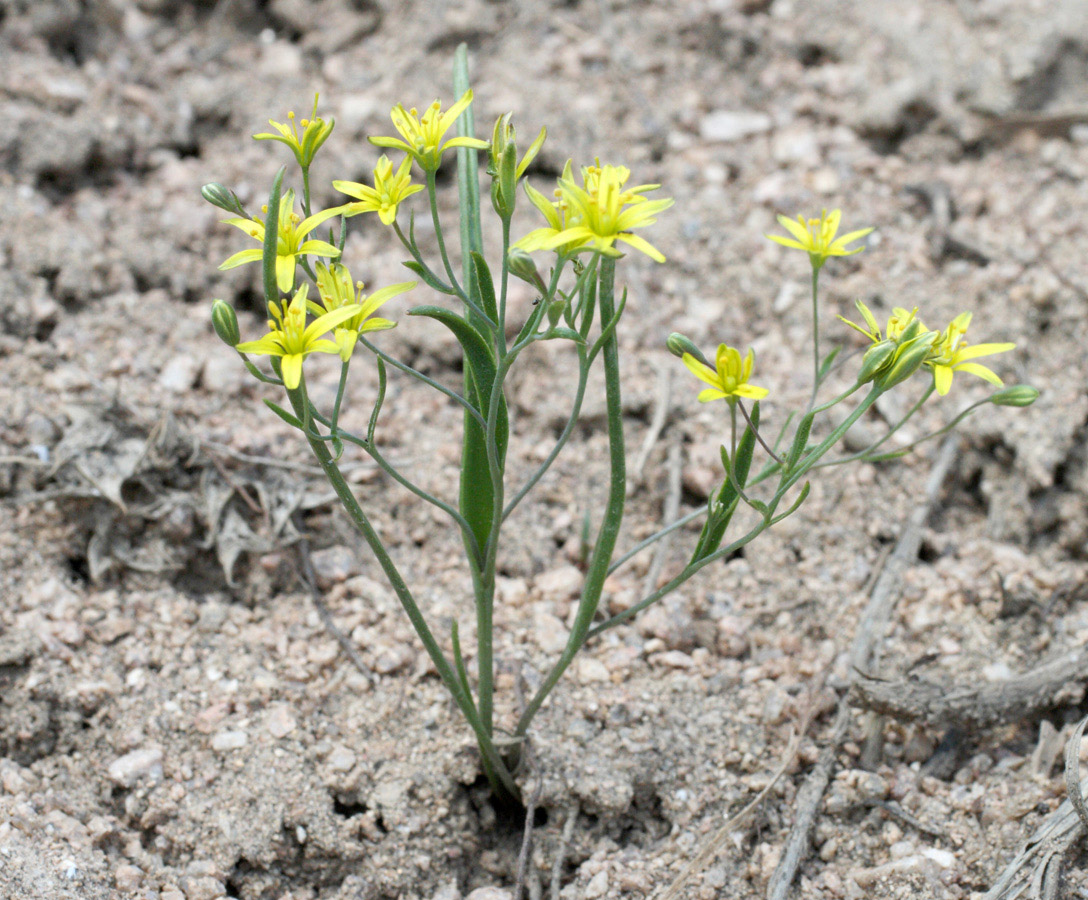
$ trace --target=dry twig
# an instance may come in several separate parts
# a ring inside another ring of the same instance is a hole
[[[671,388],[671,367],[666,365],[659,368],[657,388],[650,425],[638,452],[630,468],[630,484],[641,485],[644,468],[653,449],[667,421],[671,406],[670,400]]]
[[[895,548],[874,584],[851,648],[850,663],[852,671],[868,670],[874,656],[877,643],[885,631],[899,593],[898,589],[903,571],[916,559],[921,546],[923,529],[955,458],[958,439],[952,435],[942,445],[927,481],[924,498],[911,513]],[[810,847],[812,830],[819,805],[830,778],[839,744],[845,739],[850,721],[850,711],[844,697],[839,704],[831,738],[822,750],[813,769],[798,792],[794,823],[768,886],[767,900],[785,900],[798,869]]]
[[[562,872],[568,846],[572,838],[575,824],[580,812],[579,804],[575,801],[567,811],[558,846],[553,860],[550,885],[550,900],[560,900]]]

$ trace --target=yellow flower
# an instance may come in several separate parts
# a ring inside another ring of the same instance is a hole
[[[939,395],[945,396],[951,388],[954,372],[963,371],[981,378],[999,388],[1004,386],[1002,380],[991,370],[985,366],[971,361],[980,357],[1006,352],[1015,348],[1015,343],[989,343],[970,346],[963,340],[972,318],[971,313],[963,313],[955,318],[934,345],[932,355],[925,361],[933,370],[935,387]]]
[[[319,240],[305,240],[306,235],[323,222],[340,214],[340,208],[328,209],[302,220],[294,211],[294,192],[288,189],[280,201],[277,240],[276,277],[280,290],[287,292],[293,289],[297,257],[305,255],[336,257],[340,255],[339,249],[330,243]],[[222,220],[224,224],[230,224],[239,228],[262,244],[265,238],[265,224],[260,218],[246,219],[241,217]],[[219,270],[227,270],[247,263],[262,261],[263,249],[251,249],[237,252],[219,266]]]
[[[442,138],[473,100],[473,93],[468,89],[452,108],[442,114],[440,101],[436,100],[420,115],[416,109],[405,110],[402,104],[397,104],[391,112],[392,122],[403,139],[388,137],[370,137],[370,141],[377,146],[403,150],[416,160],[425,171],[432,172],[439,168],[442,154],[449,148],[462,147],[485,149],[489,146],[486,141],[468,137],[455,137],[443,143]]]
[[[779,224],[793,235],[793,239],[778,235],[764,235],[771,240],[783,246],[802,250],[808,253],[812,267],[817,271],[830,256],[846,256],[861,252],[864,248],[847,249],[847,245],[871,233],[874,229],[870,227],[848,233],[836,239],[842,211],[837,209],[828,213],[825,209],[819,219],[806,219],[800,214],[795,221],[786,216],[779,214],[777,218]]]
[[[398,204],[411,195],[423,190],[423,185],[412,185],[409,172],[413,158],[406,157],[394,175],[390,160],[383,154],[379,159],[374,171],[374,187],[358,183],[338,180],[332,183],[333,188],[358,200],[340,207],[342,213],[349,217],[366,212],[377,211],[382,224],[390,225],[395,221]]]
[[[718,348],[715,363],[717,368],[712,368],[690,353],[684,353],[682,360],[691,372],[698,378],[711,386],[700,393],[697,399],[701,402],[707,402],[717,399],[725,399],[732,403],[738,398],[758,400],[768,395],[768,389],[747,384],[754,364],[754,354],[751,348],[742,360],[738,350],[721,343]]]
[[[354,304],[342,307],[320,316],[307,326],[306,322],[308,285],[303,284],[296,292],[290,302],[268,303],[271,317],[268,322],[269,333],[257,340],[238,344],[236,348],[239,352],[281,357],[281,369],[285,386],[292,390],[297,389],[301,381],[302,363],[305,356],[313,352],[338,353],[340,348],[333,341],[319,337],[360,313],[361,307]]]
[[[315,94],[313,114],[310,119],[303,119],[296,125],[294,111],[288,111],[288,123],[279,123],[269,119],[269,123],[279,134],[263,133],[253,135],[254,140],[273,140],[286,144],[292,151],[300,167],[305,168],[309,167],[316,152],[333,131],[335,120],[330,118],[327,122],[317,117],[318,95]],[[298,125],[303,129],[300,136]]]
[[[316,278],[322,305],[311,302],[307,306],[319,317],[351,306],[358,311],[351,317],[341,322],[334,332],[334,337],[341,359],[345,362],[350,358],[360,334],[393,328],[397,323],[384,319],[370,316],[387,300],[414,287],[416,282],[399,283],[380,289],[368,297],[363,294],[363,281],[352,282],[349,270],[341,264],[335,263],[329,266],[319,262],[316,266]]]
[[[925,327],[917,317],[917,306],[909,311],[900,307],[893,308],[892,314],[889,318],[884,338],[876,320],[869,308],[859,299],[855,303],[865,322],[865,328],[839,315],[839,319],[852,328],[865,335],[874,343],[878,343],[886,339],[892,341],[899,341],[912,322],[917,322],[919,327],[912,332],[912,337],[916,333],[926,331]]]
[[[865,328],[839,315],[841,320],[870,339],[872,345],[865,353],[858,376],[858,382],[863,383],[880,378],[880,383],[889,387],[910,377],[925,361],[939,335],[935,332],[927,331],[923,323],[917,316],[917,308],[910,310],[898,307],[894,308],[883,334],[874,316],[862,301],[856,300],[856,305],[865,322]]]
[[[648,255],[657,262],[665,262],[663,254],[641,237],[632,233],[632,229],[654,224],[656,214],[673,205],[673,199],[648,200],[642,193],[657,189],[660,185],[648,184],[624,189],[631,172],[625,167],[595,165],[582,170],[583,187],[576,185],[571,177],[569,162],[559,182],[556,203],[550,204],[538,193],[527,186],[530,199],[546,216],[550,228],[535,230],[514,244],[524,250],[561,248],[566,251],[588,246],[608,256],[621,255],[614,247],[615,241],[621,241]]]

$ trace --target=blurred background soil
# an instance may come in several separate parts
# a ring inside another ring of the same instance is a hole
[[[619,270],[631,293],[621,330],[627,435],[633,460],[624,547],[660,526],[672,482],[682,513],[701,504],[720,475],[721,408],[696,404],[694,379],[663,348],[668,331],[755,349],[769,427],[808,399],[808,261],[765,240],[776,215],[842,207],[844,230],[875,225],[865,252],[824,269],[823,333],[856,349],[859,341],[833,318],[861,298],[878,313],[917,305],[932,325],[973,310],[972,339],[1017,341],[995,364],[1008,383],[1032,382],[1043,394],[1030,410],[992,408],[968,421],[880,651],[881,673],[962,687],[998,683],[1088,639],[1088,356],[1088,184],[1088,6],[1081,0],[914,0],[902,3],[766,0],[402,2],[374,0],[0,0],[0,578],[0,895],[20,899],[446,900],[513,885],[522,819],[490,802],[469,737],[386,584],[294,434],[261,404],[273,392],[252,380],[208,327],[212,298],[232,301],[249,338],[264,329],[254,266],[221,273],[215,266],[247,242],[198,196],[202,183],[223,181],[256,209],[286,153],[248,138],[291,110],[308,115],[315,90],[337,125],[313,172],[318,205],[336,202],[331,179],[366,180],[379,154],[364,136],[390,133],[389,107],[449,100],[452,50],[468,43],[480,130],[511,109],[524,144],[545,124],[550,136],[529,178],[545,192],[567,159],[621,163],[677,201],[648,235],[668,264],[630,255]],[[922,495],[935,444],[891,464],[822,470],[800,512],[737,557],[711,567],[659,607],[590,644],[537,721],[526,788],[539,794],[529,886],[548,895],[554,862],[565,899],[659,897],[723,823],[769,784],[801,722],[814,717],[787,772],[684,887],[686,898],[762,898],[794,817],[798,787],[829,739],[849,648],[871,580]],[[1059,754],[1083,696],[1076,684],[1061,704],[1000,727],[959,730],[887,720],[881,754],[861,767],[866,716],[854,716],[792,895],[807,898],[978,898],[1064,795]],[[515,720],[518,678],[533,686],[563,643],[578,585],[580,524],[606,488],[602,386],[593,381],[574,442],[509,525],[497,616],[501,725]],[[350,478],[442,635],[458,620],[466,647],[475,646],[469,587],[456,534],[365,461],[352,458]],[[378,433],[387,455],[432,490],[455,493],[460,417],[448,402],[394,376]],[[567,349],[538,344],[511,380],[511,479],[520,482],[549,451],[574,386]],[[385,307],[399,325],[380,344],[446,384],[460,383],[456,346],[435,324],[403,316],[428,293],[423,287]],[[354,219],[344,260],[371,287],[404,280],[403,253],[373,216]],[[680,568],[696,531],[612,575],[604,601],[616,612]],[[961,374],[952,391],[901,432],[904,444],[946,421],[986,387]],[[355,669],[326,628],[297,572],[304,537],[326,607],[363,662]],[[360,356],[344,408],[351,422],[367,421],[377,376]],[[863,426],[874,433],[913,402],[910,389],[889,395]],[[306,367],[316,397],[330,400],[338,369],[323,358]],[[1066,878],[1067,897],[1088,895],[1076,850]],[[524,288],[511,298],[518,324],[534,297]],[[519,212],[518,234],[537,224],[530,208]]]

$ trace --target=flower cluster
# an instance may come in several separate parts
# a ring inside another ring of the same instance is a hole
[[[771,240],[783,246],[803,250],[809,254],[811,264],[814,270],[819,270],[829,257],[852,255],[862,251],[864,247],[848,249],[848,245],[868,235],[874,230],[872,227],[856,230],[836,238],[842,213],[836,208],[829,213],[824,209],[819,219],[807,219],[800,214],[795,221],[781,214],[777,216],[778,223],[791,234],[792,238],[776,235],[765,235]]]
[[[863,358],[859,381],[864,382],[879,379],[883,386],[888,387],[900,382],[923,366],[932,370],[936,392],[942,396],[949,393],[955,371],[960,371],[975,375],[998,387],[1003,387],[1003,381],[989,368],[972,360],[1015,349],[1014,343],[988,343],[969,345],[964,339],[972,317],[970,313],[959,314],[942,332],[928,330],[917,316],[917,309],[894,308],[883,334],[873,314],[864,303],[859,300],[855,303],[866,325],[861,325],[839,316],[846,324],[868,337],[872,344]]]
[[[628,244],[658,262],[665,262],[664,255],[640,236],[632,233],[633,229],[653,224],[657,214],[673,205],[674,200],[667,198],[650,200],[643,194],[657,189],[660,185],[650,184],[626,187],[631,172],[624,166],[600,165],[599,159],[595,165],[581,168],[582,185],[577,184],[571,174],[571,162],[567,162],[552,201],[527,184],[526,191],[530,200],[545,217],[549,225],[530,232],[513,245],[527,252],[556,249],[566,254],[585,248],[613,256],[621,255],[614,245],[618,241]]]

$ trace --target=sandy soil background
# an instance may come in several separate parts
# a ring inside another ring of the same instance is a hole
[[[0,503],[0,893],[13,899],[326,900],[501,898],[512,888],[522,821],[490,803],[469,738],[382,577],[310,464],[305,446],[259,402],[271,392],[252,381],[208,327],[212,297],[236,303],[247,336],[261,332],[254,268],[215,270],[243,241],[197,193],[203,182],[224,181],[255,207],[285,155],[247,136],[320,98],[338,125],[314,172],[319,203],[332,203],[331,179],[364,180],[378,155],[364,136],[389,133],[388,108],[449,99],[452,49],[469,43],[478,122],[512,109],[524,141],[546,123],[550,137],[530,177],[544,190],[567,158],[621,162],[677,200],[650,235],[669,263],[627,258],[620,271],[632,294],[621,329],[627,437],[635,454],[662,413],[666,424],[632,474],[625,547],[659,526],[671,478],[681,477],[681,512],[702,503],[718,475],[719,410],[696,404],[693,380],[662,346],[669,331],[756,348],[770,425],[806,399],[807,261],[764,240],[776,214],[843,207],[845,228],[876,226],[864,254],[827,265],[823,330],[857,346],[833,320],[859,296],[880,312],[917,304],[934,323],[970,308],[975,340],[1016,340],[998,371],[1043,391],[1031,410],[995,409],[968,421],[880,651],[880,674],[962,687],[999,683],[1087,639],[1088,264],[1083,251],[1088,192],[1088,7],[1080,0],[913,0],[907,3],[759,0],[377,2],[373,0],[0,0]],[[709,570],[664,604],[591,644],[537,721],[527,791],[540,794],[528,888],[548,896],[555,859],[562,898],[658,898],[717,830],[772,780],[801,721],[814,717],[787,772],[682,889],[688,898],[762,898],[794,818],[800,784],[830,740],[848,652],[871,579],[922,497],[935,445],[892,465],[826,470],[801,511],[743,555]],[[1074,683],[1057,704],[1005,725],[982,729],[885,721],[883,750],[863,769],[864,713],[851,720],[792,896],[808,898],[978,898],[1065,795],[1059,755],[1083,694]],[[581,574],[577,567],[580,521],[604,489],[603,399],[594,381],[575,442],[510,525],[498,612],[501,722],[516,716],[516,679],[534,683],[562,642]],[[475,640],[457,535],[360,458],[350,476],[431,616]],[[387,455],[435,491],[455,490],[458,414],[440,399],[393,378],[380,433]],[[523,478],[550,447],[574,384],[566,351],[549,344],[533,351],[511,381],[513,479]],[[408,319],[379,340],[433,377],[458,384],[456,347],[436,325]],[[354,220],[345,260],[372,287],[404,279],[402,255],[373,217]],[[653,567],[651,553],[612,576],[605,601],[618,610],[679,567],[696,533],[684,530]],[[298,575],[298,537],[306,536],[324,602],[365,665],[359,673],[328,633]],[[983,389],[963,376],[902,438],[942,423]],[[370,366],[356,365],[344,415],[365,422],[377,381]],[[307,368],[317,396],[332,397],[337,370],[321,360]],[[1088,896],[1076,851],[1067,860],[1066,897]],[[889,396],[867,429],[906,410],[907,393]],[[393,319],[429,297],[420,289],[387,305]],[[512,308],[522,316],[533,296],[520,291]]]

